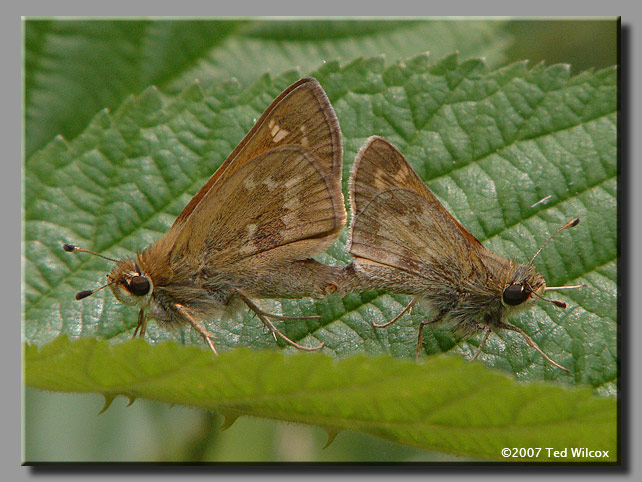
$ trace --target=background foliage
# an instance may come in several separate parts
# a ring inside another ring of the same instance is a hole
[[[58,249],[63,237],[115,256],[124,256],[157,238],[279,91],[300,76],[312,74],[322,82],[339,116],[345,140],[345,173],[363,139],[376,132],[396,143],[446,204],[470,230],[497,251],[526,261],[547,235],[570,216],[580,213],[584,221],[574,232],[562,235],[542,254],[538,267],[552,284],[581,280],[590,286],[566,299],[574,309],[562,314],[545,304],[518,319],[558,361],[574,364],[570,378],[546,366],[539,357],[510,335],[492,338],[482,357],[485,363],[530,381],[550,380],[592,386],[605,396],[615,394],[615,70],[570,77],[567,67],[545,68],[514,64],[492,73],[486,68],[505,64],[508,50],[515,50],[515,23],[398,21],[354,22],[26,22],[25,297],[24,340],[42,346],[61,333],[74,338],[102,338],[117,342],[129,338],[136,315],[108,296],[95,296],[81,304],[71,301],[75,290],[88,288],[106,272],[103,260],[70,257]],[[240,421],[221,435],[214,415],[164,407],[147,402],[135,439],[149,433],[149,425],[168,427],[177,439],[137,444],[125,451],[118,432],[138,407],[114,418],[111,429],[101,432],[101,448],[113,438],[113,450],[93,451],[90,443],[61,454],[38,442],[44,437],[83,438],[79,431],[98,429],[95,417],[82,426],[71,420],[63,429],[40,432],[56,398],[37,396],[30,389],[26,401],[27,459],[148,460],[316,460],[428,460],[434,455],[371,439],[363,450],[364,435],[344,432],[326,452],[303,451],[301,447],[322,447],[322,432],[266,422],[251,423],[251,435],[237,435],[245,448],[236,452],[231,443]],[[385,331],[372,330],[369,321],[388,319],[402,307],[406,298],[376,293],[362,293],[320,302],[273,302],[270,306],[291,313],[321,313],[321,327],[304,322],[287,326],[288,336],[322,338],[337,358],[361,352],[409,358],[421,311]],[[28,384],[42,388],[71,390],[75,375],[59,386],[54,383],[72,349],[60,343],[47,346],[48,352],[26,351]],[[496,458],[502,439],[495,436],[486,453],[445,436],[437,443],[415,443],[379,428],[358,426],[353,422],[344,424],[301,419],[333,430],[351,428],[410,444],[484,458]],[[223,345],[273,349],[274,343],[249,316],[241,314],[215,326]],[[427,336],[426,351],[471,353],[477,341],[459,342],[443,329]],[[151,329],[151,339],[199,343],[189,331],[169,333]],[[440,386],[449,386],[447,375],[481,369],[450,360]],[[77,344],[97,361],[111,357],[100,344]],[[341,242],[322,257],[327,262],[348,262]],[[613,437],[612,407],[595,420]],[[132,390],[136,384],[113,391],[163,400],[169,399]],[[238,352],[254,362],[248,372],[262,372],[259,355]],[[263,434],[256,447],[271,446],[269,451],[253,451],[246,442]],[[586,396],[580,389],[565,401],[573,406]],[[155,366],[141,360],[148,349],[136,344],[144,371]],[[89,384],[77,391],[111,392]],[[406,371],[423,368],[398,360]],[[466,57],[486,56],[487,66]],[[96,112],[103,107],[117,108],[113,114]],[[267,411],[263,416],[296,420]],[[60,133],[73,143],[50,139]],[[457,49],[460,57],[440,58]],[[365,367],[379,362],[358,358]],[[431,373],[419,371],[415,383]],[[433,56],[415,56],[429,48]],[[385,57],[352,59],[384,53]],[[246,413],[261,415],[252,405]]]

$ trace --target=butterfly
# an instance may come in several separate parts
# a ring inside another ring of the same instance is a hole
[[[342,159],[342,137],[337,117],[321,85],[314,78],[304,78],[285,89],[269,106],[236,148],[189,202],[163,237],[130,259],[116,260],[70,244],[63,245],[65,250],[93,253],[117,264],[107,276],[107,284],[93,290],[79,292],[75,298],[82,299],[108,286],[119,301],[139,308],[138,322],[133,335],[143,337],[150,317],[169,324],[188,324],[200,334],[213,352],[217,351],[204,322],[220,315],[221,309],[240,299],[262,322],[274,336],[299,349],[312,350],[323,348],[323,343],[312,347],[300,345],[279,331],[270,319],[297,319],[264,312],[255,302],[255,298],[279,298],[322,297],[336,290],[341,274],[340,268],[328,266],[313,260],[311,256],[323,251],[335,241],[345,224],[346,214],[341,187]]]
[[[435,314],[432,318],[422,321],[419,328],[415,355],[419,358],[425,326],[448,321],[453,323],[457,331],[465,336],[481,332],[484,337],[472,359],[477,358],[492,331],[502,329],[517,332],[552,365],[569,371],[545,354],[525,332],[508,321],[508,315],[526,307],[538,299],[548,290],[577,288],[583,286],[547,287],[544,278],[534,270],[533,261],[552,237],[537,252],[528,264],[520,264],[491,252],[447,211],[413,169],[401,152],[385,139],[375,136],[369,138],[356,156],[349,182],[349,199],[353,217],[350,230],[348,249],[355,261],[345,269],[350,275],[343,289],[381,289],[415,296],[411,301],[393,320],[375,327],[390,326],[421,300]],[[568,222],[555,233],[579,223],[577,218]],[[567,307],[562,301],[546,300],[561,308]]]

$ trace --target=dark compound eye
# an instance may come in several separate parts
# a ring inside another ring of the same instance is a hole
[[[132,277],[128,287],[129,291],[133,294],[137,296],[141,296],[145,295],[149,292],[150,286],[149,280],[143,276],[135,276]]]
[[[531,291],[523,285],[519,284],[512,284],[506,288],[503,293],[503,299],[504,303],[510,306],[515,306],[520,304],[526,301],[530,297]]]

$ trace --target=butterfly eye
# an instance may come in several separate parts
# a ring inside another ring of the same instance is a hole
[[[133,294],[137,296],[141,296],[145,295],[149,292],[150,286],[149,280],[143,276],[134,276],[129,283],[128,290]]]
[[[531,291],[523,285],[519,284],[511,284],[504,290],[503,295],[503,300],[505,304],[511,306],[515,306],[520,304],[524,302],[530,297]]]

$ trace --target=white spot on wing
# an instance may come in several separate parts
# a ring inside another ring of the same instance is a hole
[[[256,186],[256,182],[252,176],[249,176],[244,179],[243,184],[246,189],[250,191],[254,190]]]
[[[239,253],[244,255],[253,253],[257,250],[256,249],[253,245],[249,244],[246,244],[239,249]]]
[[[284,183],[284,186],[288,189],[289,189],[298,184],[302,182],[302,179],[298,176],[294,176],[296,177],[291,178]]]
[[[374,187],[381,189],[386,188],[387,186],[383,179],[385,177],[385,173],[382,169],[378,168],[377,167],[375,172],[374,179]]]
[[[270,129],[270,133],[272,137],[273,142],[278,143],[286,137],[290,132],[282,127],[276,123],[274,119],[271,119],[268,123],[268,128]]]
[[[274,180],[275,179],[271,176],[267,176],[262,182],[268,189],[270,191],[278,187],[278,182]]]
[[[273,133],[274,138],[273,139],[274,142],[277,143],[284,139],[289,133],[290,132],[284,129],[280,129],[276,134]]]
[[[306,129],[304,125],[301,125],[299,128],[302,134],[301,143],[304,147],[309,147],[310,144],[308,139],[306,135],[305,136],[306,130]]]
[[[283,207],[288,210],[291,210],[298,209],[301,204],[299,200],[295,197],[292,197],[283,203]]]
[[[298,222],[299,217],[298,212],[292,212],[281,216],[281,220],[285,226],[294,226],[299,223]]]

